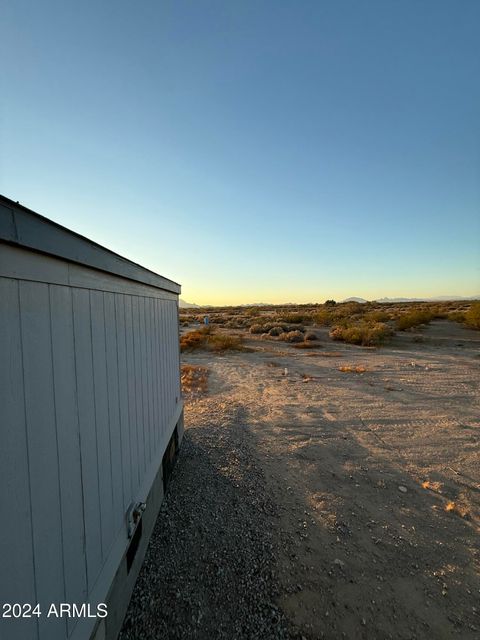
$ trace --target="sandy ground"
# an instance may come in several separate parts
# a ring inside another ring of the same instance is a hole
[[[198,446],[209,425],[209,445],[215,451],[215,469],[241,485],[248,472],[247,461],[256,468],[255,483],[263,499],[273,506],[260,525],[271,533],[272,556],[267,567],[272,583],[267,590],[277,612],[274,637],[282,637],[286,630],[291,637],[369,639],[480,638],[480,333],[447,321],[438,321],[420,331],[397,336],[386,348],[372,349],[333,343],[325,330],[318,330],[318,348],[298,351],[288,344],[249,337],[253,352],[216,355],[204,351],[184,355],[184,362],[206,366],[209,371],[208,393],[186,398],[187,447]],[[211,604],[202,611],[203,623],[184,628],[180,635],[174,629],[154,637],[229,637],[220,631],[215,635],[209,622],[217,616]],[[195,460],[181,455],[169,500],[176,502],[188,479],[195,482]],[[248,456],[230,456],[227,433],[245,440]],[[223,604],[225,618],[243,617],[242,603]],[[158,547],[148,563],[160,564],[170,549]],[[339,366],[364,366],[365,373],[340,372]],[[230,637],[256,637],[253,632],[231,631]],[[182,553],[194,553],[189,562],[194,575],[197,553],[184,548]],[[215,538],[205,542],[209,555],[215,551]],[[128,620],[135,616],[135,594]],[[254,500],[250,517],[257,518]],[[234,555],[238,539],[228,552]],[[248,507],[242,518],[250,518]],[[223,562],[228,569],[228,553]]]

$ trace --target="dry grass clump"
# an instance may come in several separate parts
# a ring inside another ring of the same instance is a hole
[[[270,336],[277,337],[284,333],[285,331],[283,327],[281,326],[274,326],[268,331],[268,335]]]
[[[345,323],[341,325],[334,326],[329,334],[332,339],[342,341],[350,344],[354,344],[364,346],[377,346],[383,344],[387,338],[391,336],[393,333],[390,327],[384,323],[372,323],[361,322],[353,324]]]
[[[454,514],[458,515],[463,518],[468,518],[470,515],[470,511],[468,506],[462,503],[452,501],[448,501],[445,507],[445,511],[454,513]]]
[[[335,322],[335,315],[332,309],[323,308],[314,315],[313,319],[316,324],[322,326],[329,326]]]
[[[271,323],[262,323],[264,324],[255,323],[250,326],[249,331],[252,334],[261,334],[268,333],[273,327],[277,326],[277,324]]]
[[[314,341],[318,340],[317,334],[312,331],[307,331],[304,336],[305,341]]]
[[[354,302],[331,305],[327,305],[320,309],[313,315],[313,319],[316,324],[326,326],[330,326],[346,319],[355,320],[360,319],[366,310],[365,306],[359,303]]]
[[[305,314],[296,312],[287,313],[283,314],[278,318],[281,323],[294,324],[298,324],[311,322],[312,318],[312,314]]]
[[[465,324],[470,327],[476,329],[480,329],[480,302],[473,302],[468,311],[466,311],[465,316]]]
[[[359,374],[364,373],[367,371],[366,367],[357,365],[346,365],[339,367],[339,369],[338,370],[342,372],[355,373]]]
[[[303,334],[304,328],[301,326],[289,325],[284,323],[280,323],[278,321],[274,322],[268,322],[261,324],[256,323],[250,326],[249,332],[252,334],[261,334],[266,336],[281,337],[284,333],[288,333],[294,331],[301,331]]]
[[[207,391],[208,381],[208,376],[209,372],[207,368],[202,366],[197,365],[183,364],[181,367],[181,378],[182,390],[184,394],[188,394],[197,392],[200,393],[204,393]]]
[[[243,329],[248,323],[244,323],[246,322],[241,318],[237,318],[239,319],[232,319],[227,322],[223,325],[227,328],[239,329]]]
[[[211,331],[210,327],[203,327],[200,329],[194,330],[184,334],[180,338],[180,349],[182,352],[186,351],[190,351],[204,347],[205,347],[207,339]]]
[[[239,351],[244,350],[243,343],[243,337],[237,335],[233,335],[218,333],[214,333],[210,327],[205,327],[187,333],[180,337],[180,348],[182,352],[200,349],[206,349],[218,352],[230,350],[235,350]]]
[[[302,341],[304,342],[299,342],[291,345],[297,349],[315,349],[319,348],[319,346],[317,342],[309,341]]]
[[[435,315],[432,311],[415,309],[400,316],[396,319],[396,328],[401,331],[409,329],[423,324],[427,324],[434,319]]]
[[[427,481],[422,482],[422,488],[430,490],[436,492],[441,493],[442,486],[443,486],[441,482],[437,481],[431,481],[427,480]]]
[[[249,307],[249,308],[245,310],[245,315],[249,317],[255,317],[260,315],[260,309],[257,307]]]
[[[244,351],[243,342],[243,337],[237,335],[219,334],[213,334],[208,337],[207,344],[208,348],[216,352],[229,351]]]
[[[366,321],[371,322],[388,322],[391,318],[390,314],[385,311],[381,310],[374,310],[368,312],[363,316]]]
[[[292,343],[299,343],[304,341],[304,336],[302,332],[298,330],[292,330],[294,331],[289,331],[281,334],[279,337],[280,340]]]
[[[465,312],[461,311],[453,311],[448,314],[448,320],[461,323],[465,323]]]

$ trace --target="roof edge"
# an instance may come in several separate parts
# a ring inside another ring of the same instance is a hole
[[[177,294],[181,293],[181,286],[177,283],[154,272],[67,228],[0,194],[0,241],[23,247],[96,269],[128,279],[136,281]]]

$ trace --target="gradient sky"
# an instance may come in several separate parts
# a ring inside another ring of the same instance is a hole
[[[5,0],[0,13],[1,69],[0,192],[183,285],[183,299],[198,303],[305,302],[350,297],[473,295],[480,293],[480,2],[476,0],[334,0],[326,1],[278,0],[143,0],[139,2],[120,0]]]

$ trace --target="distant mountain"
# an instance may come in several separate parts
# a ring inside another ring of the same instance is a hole
[[[367,302],[368,301],[364,299],[359,297],[352,297],[345,299],[341,302],[353,302],[362,303],[362,304]]]
[[[463,296],[440,296],[428,298],[390,298],[386,297],[382,298],[376,300],[376,302],[383,303],[408,302],[429,302],[452,301],[468,301],[480,299],[480,294],[479,295],[467,297]]]
[[[181,299],[179,299],[179,307],[182,308],[190,308],[199,307],[199,305],[192,303],[187,302]]]
[[[250,303],[241,305],[239,306],[246,307],[261,307],[272,306],[272,303],[259,302],[257,303]],[[286,303],[285,306],[292,304],[293,303]]]

